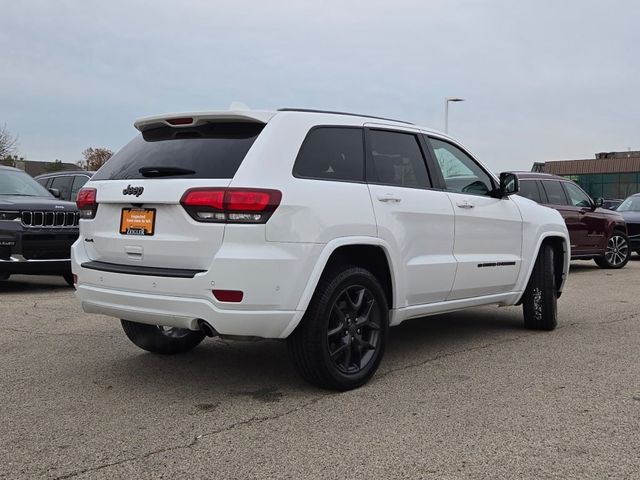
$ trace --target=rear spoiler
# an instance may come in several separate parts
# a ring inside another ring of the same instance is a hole
[[[277,112],[268,111],[230,111],[208,112],[183,113],[159,115],[141,118],[135,121],[134,127],[141,132],[154,128],[167,126],[176,127],[190,127],[208,123],[223,122],[242,122],[266,124]]]

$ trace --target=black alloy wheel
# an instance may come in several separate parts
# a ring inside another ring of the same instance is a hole
[[[121,320],[122,327],[128,338],[137,346],[149,352],[161,354],[172,354],[183,353],[192,350],[206,337],[202,331],[195,331],[182,328],[145,324],[125,320]]]
[[[380,343],[380,316],[374,295],[366,287],[359,285],[354,285],[346,288],[338,295],[332,307],[327,334],[327,344],[331,360],[337,369],[344,374],[355,374],[363,370],[375,356],[375,352]]]
[[[293,364],[304,379],[321,388],[342,391],[353,389],[363,385],[374,375],[384,354],[389,328],[389,312],[386,295],[377,277],[363,267],[348,266],[337,266],[323,275],[301,322],[287,340],[288,351]]]

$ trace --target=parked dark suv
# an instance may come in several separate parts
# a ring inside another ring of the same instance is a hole
[[[557,210],[562,214],[570,234],[572,259],[593,259],[601,268],[623,268],[629,260],[631,253],[625,220],[619,213],[602,208],[602,198],[595,201],[576,184],[565,178],[544,173],[528,172],[516,172],[520,185],[520,195]]]
[[[56,196],[62,200],[75,202],[77,193],[92,176],[94,172],[80,171],[61,171],[39,175],[34,179]]]
[[[70,247],[77,238],[79,216],[76,204],[57,199],[36,181],[23,171],[10,167],[0,166],[0,279],[6,279],[12,274],[39,274],[62,275],[69,284],[73,285],[70,264]]]
[[[640,193],[633,194],[624,200],[617,210],[625,219],[627,226],[630,245],[632,250],[635,250],[640,256]]]

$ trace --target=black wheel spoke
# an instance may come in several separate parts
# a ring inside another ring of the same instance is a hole
[[[342,365],[346,372],[347,370],[348,372],[351,363],[352,349],[352,345],[350,342],[349,344],[345,344],[346,347]]]
[[[338,320],[338,325],[328,331],[328,337],[331,337],[339,333],[345,329],[345,315],[343,311],[339,308],[336,303],[333,307],[332,312]]]
[[[331,311],[328,322],[327,335],[330,359],[338,370],[344,374],[356,374],[366,367],[375,356],[375,351],[378,347],[381,327],[379,320],[378,304],[372,294],[367,288],[360,285],[349,286],[337,296]]]
[[[330,337],[331,337],[339,333],[344,331],[344,326],[345,325],[341,324],[329,331],[327,336]]]
[[[347,349],[348,349],[349,345],[346,343],[342,343],[337,349],[330,353],[330,355],[332,359],[336,360],[339,355]]]
[[[346,298],[351,310],[356,315],[362,305],[364,297],[366,292],[364,288],[362,288],[356,293],[356,297],[355,302],[348,291],[346,293]]]

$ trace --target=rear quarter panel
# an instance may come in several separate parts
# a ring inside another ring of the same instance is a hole
[[[266,240],[273,242],[317,243],[325,244],[333,239],[345,236],[377,236],[375,219],[368,189],[365,183],[346,182],[296,178],[292,173],[295,160],[304,139],[311,128],[318,125],[362,126],[362,121],[345,117],[337,121],[333,117],[317,114],[290,114],[283,112],[276,115],[267,125],[241,165],[230,186],[272,188],[282,191],[282,201],[266,225]]]

